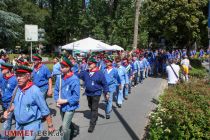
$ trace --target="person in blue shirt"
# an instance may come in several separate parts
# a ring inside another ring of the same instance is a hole
[[[1,65],[1,64],[6,62],[6,54],[2,51],[0,51],[0,67]],[[1,68],[0,70],[0,77],[2,77]]]
[[[131,93],[131,84],[133,76],[133,72],[132,67],[130,63],[128,58],[123,58],[123,66],[125,67],[127,75],[128,75],[128,82],[129,80],[127,88],[125,85],[124,90],[124,96],[126,97],[124,97],[126,101],[128,98],[128,94]]]
[[[144,78],[144,72],[146,67],[146,63],[144,61],[144,56],[142,55],[140,55],[139,66],[139,73],[140,77],[139,78],[139,82],[142,83]]]
[[[106,103],[106,107],[105,111],[106,115],[106,119],[110,119],[110,117],[112,109],[113,96],[116,91],[117,87],[120,86],[121,83],[117,69],[112,66],[113,58],[109,57],[107,57],[106,61],[105,59],[106,66],[106,70],[105,68],[104,73],[109,89],[109,98]]]
[[[154,59],[153,55],[154,57],[153,52],[149,52],[148,57],[148,59],[147,57],[150,67],[149,74],[150,76],[154,75]]]
[[[79,64],[77,63],[75,58],[74,57],[70,57],[70,60],[73,66],[71,67],[71,71],[77,76],[78,76],[79,68]]]
[[[8,109],[9,107],[10,102],[11,102],[13,91],[17,85],[17,82],[16,77],[13,72],[12,74],[13,65],[12,65],[8,63],[2,63],[1,66],[2,73],[3,75],[0,79],[1,83],[0,81],[0,89],[2,93],[2,104],[3,102],[2,106],[4,111]],[[13,113],[9,113],[11,114],[7,117],[9,118],[4,122],[3,126],[3,130],[11,130],[12,123]]]
[[[42,57],[37,54],[34,54],[32,58],[34,62],[34,68],[32,74],[33,83],[40,88],[41,92],[42,92],[44,97],[46,98],[46,93],[48,96],[52,96],[52,76],[50,71],[47,67],[46,65],[42,64]]]
[[[128,87],[129,82],[128,77],[128,75],[127,75],[125,67],[122,66],[121,60],[120,58],[116,58],[115,60],[117,64],[117,68],[120,79],[121,84],[118,89],[117,92],[117,104],[118,108],[121,108],[124,98],[123,95],[124,86],[126,86],[127,89]]]
[[[134,79],[134,85],[135,87],[138,83],[138,74],[139,66],[138,61],[136,56],[133,56],[133,63],[132,61],[133,65],[133,69]]]
[[[36,137],[36,133],[41,130],[42,126],[41,119],[45,118],[48,125],[48,129],[51,133],[55,130],[53,125],[52,122],[49,109],[43,96],[42,97],[42,93],[39,88],[35,85],[33,83],[31,80],[31,75],[32,69],[29,68],[25,66],[20,66],[16,67],[15,72],[17,78],[18,88],[14,98],[13,106],[4,112],[4,117],[7,119],[10,113],[14,111],[14,114],[16,122],[16,130],[26,130],[31,132],[32,133],[28,135],[30,136],[24,136],[24,140],[25,139],[35,140]]]
[[[84,81],[86,89],[84,94],[87,96],[88,104],[89,107],[91,111],[90,125],[88,129],[88,132],[91,133],[93,132],[98,118],[98,111],[99,103],[102,92],[104,93],[107,100],[108,100],[109,96],[109,91],[107,82],[103,72],[99,70],[100,69],[96,66],[97,62],[96,60],[93,56],[89,58],[88,61],[89,70],[82,72],[79,75],[80,78]]]
[[[61,62],[60,61],[61,67],[62,77],[59,77],[63,79],[61,79],[57,78],[56,80],[54,92],[54,100],[55,100],[58,107],[60,107],[60,111],[62,120],[62,129],[64,133],[64,134],[61,138],[61,140],[69,140],[70,138],[71,132],[71,128],[70,126],[72,121],[73,115],[74,117],[75,110],[79,108],[80,90],[80,82],[78,78],[71,70],[71,68],[73,65],[69,59],[65,57],[64,57]],[[61,91],[58,90],[60,90],[59,88],[61,85]],[[60,84],[60,80],[62,80],[61,82]]]
[[[199,58],[203,58],[204,56],[204,50],[202,49],[200,49],[199,56]]]
[[[80,71],[84,72],[85,71],[88,69],[88,66],[86,58],[84,58],[83,57],[82,62],[80,66]]]
[[[97,65],[100,71],[101,69],[102,73],[106,67],[106,65],[103,59],[105,57],[103,55],[99,55],[98,57],[98,61]]]
[[[82,62],[80,65],[80,72],[83,72],[89,69],[88,68],[87,60],[88,59],[84,58],[83,57]],[[81,81],[81,89],[84,89],[85,87],[84,83],[85,82]]]
[[[53,64],[52,76],[54,76],[56,80],[57,78],[58,80],[60,73],[61,75],[61,70],[60,69],[61,67],[59,62],[59,58],[57,57],[56,56],[53,60],[54,66]]]

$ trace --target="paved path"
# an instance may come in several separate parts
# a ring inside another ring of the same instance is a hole
[[[207,62],[205,62],[201,64],[207,69],[208,71],[209,69],[209,63]]]
[[[89,133],[87,132],[89,125],[89,118],[90,112],[87,106],[86,96],[81,96],[80,105],[81,105],[79,110],[77,110],[74,116],[73,121],[79,133],[72,139],[75,140],[132,140],[137,140],[142,139],[145,132],[145,127],[148,122],[148,115],[155,107],[154,99],[156,99],[162,91],[163,87],[167,86],[166,80],[159,78],[149,78],[144,81],[143,85],[142,83],[132,89],[132,93],[129,96],[127,101],[124,101],[122,108],[116,108],[116,104],[113,104],[113,111],[110,119],[106,121],[104,111],[103,96],[101,100],[99,112],[99,118],[97,124],[93,133]],[[52,115],[54,124],[56,127],[56,129],[59,129],[61,122],[60,116],[59,109],[55,107],[55,103],[52,99],[48,99],[47,101],[51,110]],[[39,138],[44,139],[54,140],[61,139],[58,137],[50,137],[46,138]],[[45,126],[46,129],[46,123]]]

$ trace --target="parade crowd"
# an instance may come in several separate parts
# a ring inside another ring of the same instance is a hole
[[[1,117],[3,124],[2,130],[11,130],[12,122],[13,118],[15,121],[15,130],[30,130],[34,133],[30,136],[24,136],[24,139],[36,139],[36,133],[42,129],[43,120],[48,123],[48,131],[53,132],[55,129],[50,115],[50,111],[46,99],[48,97],[53,96],[57,106],[60,108],[60,113],[62,121],[62,131],[64,135],[60,139],[65,140],[70,139],[71,128],[70,125],[75,112],[79,107],[79,102],[81,93],[81,89],[84,89],[84,93],[87,97],[88,106],[91,110],[90,123],[87,131],[91,133],[94,131],[98,117],[98,111],[100,98],[105,98],[105,115],[108,120],[112,115],[112,105],[114,101],[117,107],[119,108],[123,107],[123,102],[128,99],[129,94],[132,92],[132,88],[143,83],[145,79],[151,76],[156,76],[167,75],[168,81],[168,85],[173,85],[177,84],[180,78],[180,70],[183,81],[188,81],[189,77],[188,76],[190,67],[189,58],[206,58],[210,53],[210,48],[205,52],[202,48],[200,51],[192,50],[188,53],[186,49],[180,50],[175,50],[170,52],[162,49],[151,51],[153,50],[140,50],[138,49],[133,51],[107,52],[90,52],[85,57],[77,56],[74,57],[67,53],[63,54],[62,57],[55,57],[53,60],[54,63],[52,72],[42,61],[42,57],[36,53],[32,57],[32,62],[22,55],[12,61],[8,59],[8,55],[3,52],[1,53],[0,64],[0,83],[1,103],[3,111],[4,111]],[[8,136],[4,136],[5,140],[9,138]],[[181,66],[177,65],[178,62]]]

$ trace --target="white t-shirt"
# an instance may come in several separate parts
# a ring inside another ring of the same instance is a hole
[[[173,64],[170,65],[174,68],[173,69],[174,69],[175,73],[173,71],[171,67],[169,65],[166,67],[166,71],[168,75],[168,83],[171,84],[176,84],[178,82],[178,78],[177,79],[176,75],[175,75],[176,72],[177,76],[179,76],[179,73],[180,69],[179,65]]]
[[[189,67],[190,63],[189,59],[186,58],[181,61],[181,65],[185,65],[185,66]]]

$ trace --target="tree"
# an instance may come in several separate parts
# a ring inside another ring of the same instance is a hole
[[[135,17],[134,34],[133,45],[133,49],[136,49],[137,48],[138,38],[138,32],[139,22],[140,8],[141,0],[136,0],[136,6]]]
[[[23,24],[22,18],[18,15],[8,11],[6,3],[3,1],[1,1],[0,6],[0,8],[3,10],[0,10],[0,46],[6,47],[6,45],[7,47],[9,42],[8,41],[13,39],[18,38],[19,33],[17,31],[17,26],[21,24],[22,22]]]
[[[147,27],[149,34],[150,37],[156,39],[157,42],[160,38],[165,38],[168,43],[168,45],[174,46],[178,46],[180,48],[186,47],[189,49],[195,41],[200,44],[205,45],[205,42],[201,42],[202,38],[207,38],[207,35],[204,36],[203,33],[207,33],[207,13],[206,9],[207,9],[208,0],[192,0],[194,1],[188,0],[158,0],[160,1],[152,0],[145,0],[142,6],[143,11],[142,16],[143,16],[148,20],[144,23],[143,27]]]

